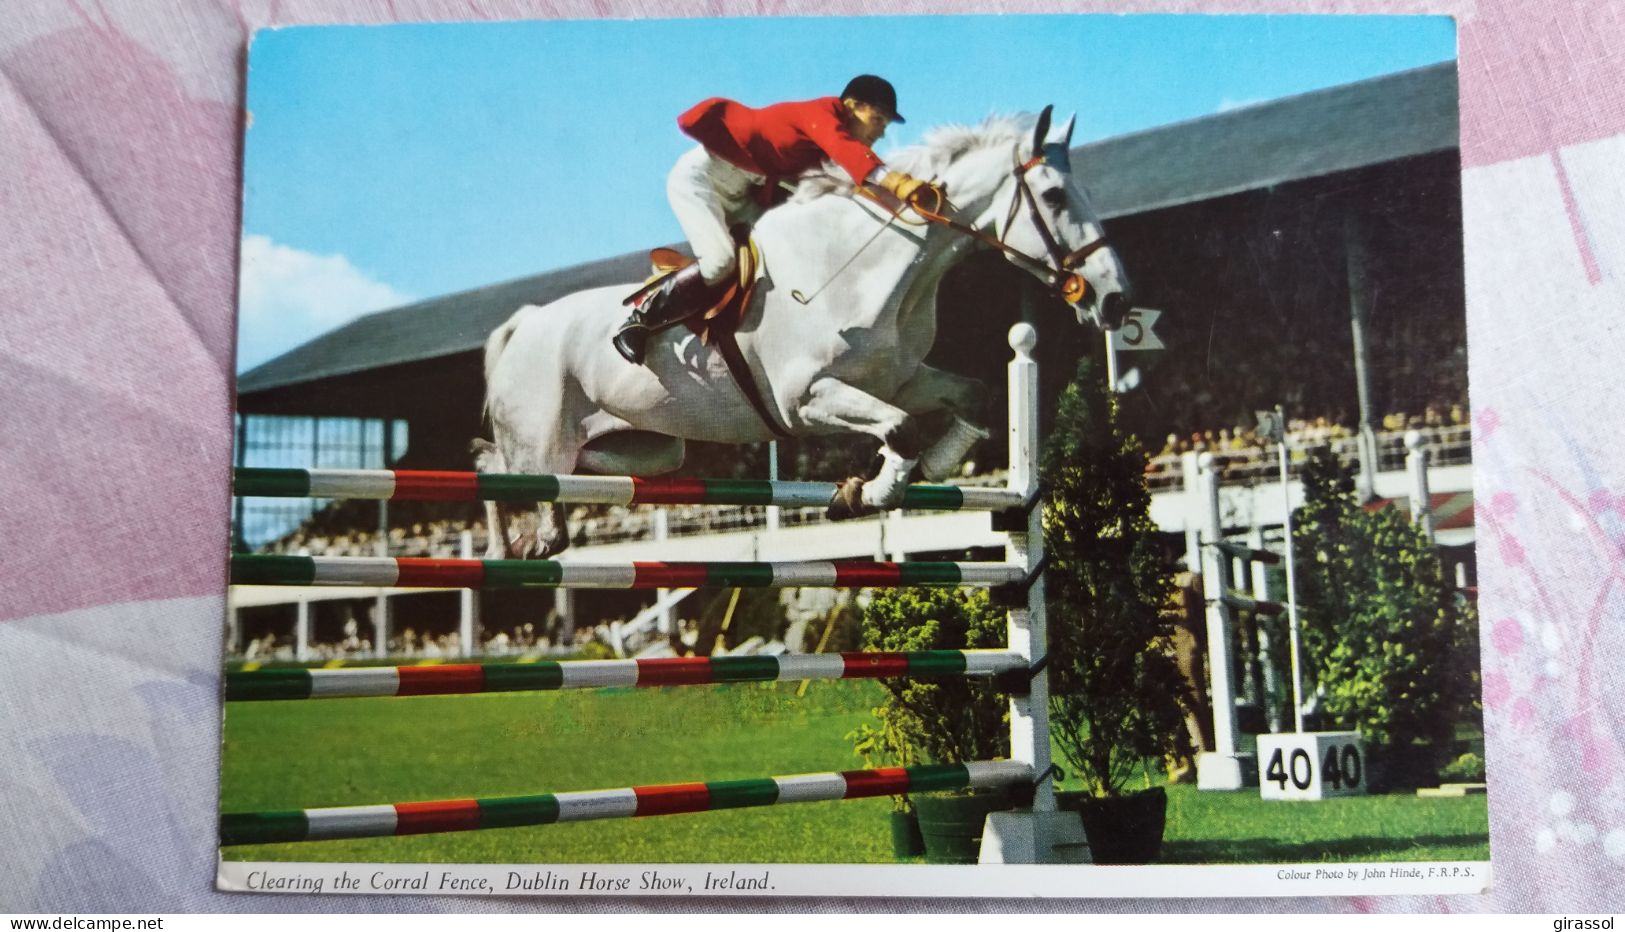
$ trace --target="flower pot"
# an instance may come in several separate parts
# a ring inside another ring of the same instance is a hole
[[[1063,808],[1075,808],[1081,816],[1093,864],[1146,864],[1155,861],[1160,852],[1165,827],[1167,798],[1165,789],[1159,787],[1125,796],[1098,797],[1082,793],[1065,793],[1057,795],[1057,804]]]
[[[968,795],[948,796],[921,796],[914,799],[927,862],[942,864],[969,864],[978,862],[982,832],[988,813],[1010,809],[1011,803],[1006,791],[978,791]]]
[[[894,856],[899,859],[920,857],[924,855],[925,849],[917,813],[911,810],[897,811],[890,812],[890,824],[892,847]]]

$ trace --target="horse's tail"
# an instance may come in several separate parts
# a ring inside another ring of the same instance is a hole
[[[516,319],[518,315],[514,315],[494,330],[486,341],[484,352],[484,372],[486,387],[482,417],[489,418],[491,398],[490,392],[491,377],[502,354],[517,327]]]

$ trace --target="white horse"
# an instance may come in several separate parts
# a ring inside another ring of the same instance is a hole
[[[888,160],[894,168],[944,185],[958,228],[922,222],[911,208],[892,209],[851,195],[851,185],[833,172],[803,179],[791,201],[764,214],[752,232],[763,257],[757,291],[737,331],[737,343],[780,430],[795,436],[856,432],[880,439],[883,464],[874,478],[848,480],[831,513],[862,513],[898,505],[916,463],[929,481],[949,476],[987,431],[981,424],[982,383],[921,364],[937,336],[937,289],[945,273],[972,248],[994,246],[1072,301],[1078,321],[1115,328],[1128,307],[1127,278],[1080,186],[1073,179],[1067,156],[1074,119],[1051,131],[1049,107],[1038,117],[991,118],[979,127],[942,127]],[[492,333],[485,346],[486,402],[495,442],[475,441],[479,471],[650,476],[673,471],[683,462],[685,439],[740,444],[771,440],[776,436],[729,373],[720,353],[680,326],[652,337],[645,367],[628,364],[610,345],[632,283],[573,293],[548,305],[523,307]],[[534,541],[510,540],[497,505],[486,503],[491,536],[487,556],[549,556],[569,546],[563,507],[543,502]],[[955,415],[941,437],[922,438],[918,417],[945,410]]]

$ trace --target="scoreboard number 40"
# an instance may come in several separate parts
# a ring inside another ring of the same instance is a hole
[[[1358,732],[1268,734],[1258,736],[1258,752],[1264,765],[1260,788],[1261,799],[1322,799],[1335,796],[1362,795],[1366,792],[1363,747]]]

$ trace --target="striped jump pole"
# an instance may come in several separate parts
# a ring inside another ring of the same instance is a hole
[[[1021,657],[1003,650],[942,650],[913,652],[857,652],[763,656],[688,657],[627,660],[471,664],[323,669],[298,668],[227,672],[226,700],[243,701],[415,696],[614,687],[659,687],[746,682],[833,679],[989,677],[1026,667]]]
[[[234,471],[234,493],[239,496],[456,502],[493,501],[625,505],[672,505],[676,504],[805,507],[829,506],[838,489],[837,483],[755,480],[611,477],[564,475],[491,474],[439,471],[258,468],[240,467]],[[901,507],[906,509],[956,511],[996,511],[1021,504],[1020,496],[1005,488],[914,485],[907,488]]]
[[[230,582],[235,585],[334,586],[501,589],[538,588],[639,589],[721,587],[728,588],[969,586],[989,588],[1022,581],[1026,567],[1017,563],[834,561],[778,562],[637,562],[598,564],[543,560],[503,560],[367,557],[316,557],[258,554],[232,554]]]
[[[978,762],[824,773],[702,783],[687,783],[532,795],[325,808],[221,814],[220,837],[222,846],[345,839],[519,827],[582,821],[694,813],[726,809],[856,799],[890,795],[1011,786],[1032,780],[1030,767],[1015,760]]]

